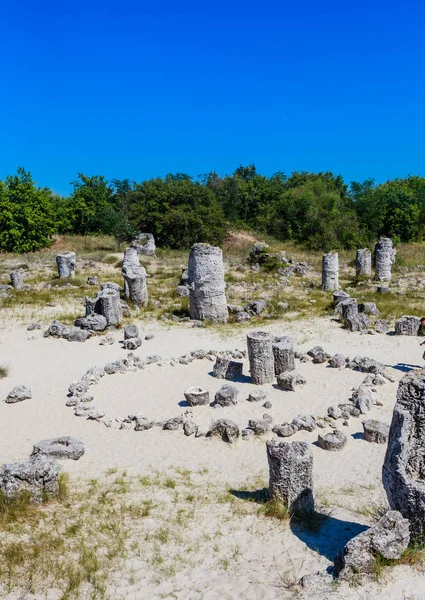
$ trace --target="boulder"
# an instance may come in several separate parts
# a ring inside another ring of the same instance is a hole
[[[209,436],[220,436],[223,441],[230,443],[234,443],[239,436],[240,432],[239,427],[232,421],[228,419],[220,419],[215,421],[212,426],[207,435]]]
[[[403,316],[396,321],[395,325],[395,329],[396,335],[417,336],[419,331],[420,323],[420,319],[415,316]]]
[[[105,330],[107,326],[107,322],[105,317],[101,315],[97,314],[91,314],[85,317],[77,318],[74,323],[76,327],[93,331],[101,331]]]
[[[127,324],[124,329],[124,340],[135,338],[139,337],[139,333],[138,328],[135,324]]]
[[[236,405],[238,401],[239,390],[235,387],[229,384],[225,384],[216,392],[213,404],[218,405],[225,407],[229,406]]]
[[[263,299],[259,299],[257,300],[252,301],[246,306],[245,311],[249,314],[255,316],[260,316],[265,310],[267,306],[267,302]]]
[[[296,391],[300,387],[304,386],[306,384],[306,380],[301,374],[292,372],[290,373],[283,373],[277,376],[277,385],[281,388],[288,391]]]
[[[256,402],[265,400],[267,394],[264,390],[258,389],[260,390],[255,390],[249,393],[248,399],[246,399],[250,402]]]
[[[313,359],[313,363],[318,364],[323,363],[329,360],[330,357],[324,350],[321,346],[315,346],[315,347],[308,351],[307,354],[309,356]]]
[[[374,315],[372,316],[378,315],[380,311],[379,310],[374,302],[363,302],[358,305],[358,309],[360,313],[364,313],[368,315]]]
[[[381,421],[372,419],[362,421],[364,432],[364,438],[366,441],[381,444],[386,444],[388,440],[390,426],[388,424]]]
[[[305,430],[311,432],[316,428],[316,421],[314,417],[310,415],[300,414],[293,418],[292,424],[299,430]]]
[[[284,423],[279,425],[275,425],[272,430],[278,437],[289,437],[293,435],[298,431],[298,427],[296,425],[288,423]]]
[[[32,398],[32,394],[30,388],[24,385],[18,385],[13,388],[9,393],[5,400],[6,403],[17,403]]]
[[[11,499],[23,492],[29,493],[33,502],[42,502],[46,496],[56,496],[59,490],[58,477],[61,468],[60,464],[51,458],[42,454],[38,454],[30,457],[27,461],[4,464],[0,469],[0,490],[7,499]]]
[[[255,435],[263,435],[271,430],[273,421],[272,417],[268,414],[264,414],[262,419],[250,419],[248,425],[249,428],[253,430]]]
[[[332,451],[338,451],[342,449],[346,445],[347,441],[347,436],[338,430],[334,430],[326,434],[319,434],[317,442],[319,447],[325,450]]]
[[[44,440],[34,444],[31,456],[39,455],[40,454],[52,457],[58,459],[67,459],[78,460],[84,453],[84,446],[82,442],[76,438],[71,436],[63,436],[61,437]]]
[[[217,356],[215,364],[213,370],[213,376],[217,378],[229,380],[233,380],[238,378],[242,376],[243,364],[242,362],[235,361],[222,357]]]
[[[142,343],[142,339],[138,337],[134,337],[129,339],[125,339],[122,345],[122,348],[126,350],[135,350],[140,347],[141,347]]]
[[[329,358],[329,366],[332,368],[340,368],[345,367],[346,361],[345,357],[341,354],[336,353],[330,360]]]
[[[209,393],[206,389],[199,386],[191,386],[185,390],[184,395],[187,402],[190,406],[206,405],[209,404]]]

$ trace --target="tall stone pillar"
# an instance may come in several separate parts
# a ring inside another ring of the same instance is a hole
[[[322,290],[327,291],[335,291],[339,289],[339,261],[337,252],[332,252],[327,254],[323,255],[322,260]]]
[[[248,358],[249,358],[251,382],[258,385],[272,382],[274,378],[274,361],[272,345],[272,336],[268,333],[260,331],[255,331],[247,334]]]
[[[75,276],[76,261],[76,256],[75,252],[67,252],[56,255],[56,261],[58,270],[59,278],[66,278]]]
[[[392,240],[389,238],[381,238],[375,246],[375,279],[378,281],[391,281],[391,268],[395,261],[396,252]]]
[[[192,246],[189,257],[188,270],[189,300],[189,311],[191,319],[200,320],[209,320],[216,323],[222,323],[227,322],[228,316],[227,303],[225,293],[224,268],[221,248],[202,243],[197,243]]]
[[[358,277],[362,276],[367,277],[371,276],[372,261],[371,252],[367,247],[362,249],[358,249],[356,253],[356,276]]]

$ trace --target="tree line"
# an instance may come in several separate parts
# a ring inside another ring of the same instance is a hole
[[[269,177],[259,174],[255,165],[239,166],[232,174],[222,177],[213,172],[195,178],[183,173],[171,174],[137,183],[126,179],[109,181],[102,175],[88,176],[80,173],[68,198],[37,185],[29,172],[22,168],[0,182],[0,252],[31,252],[50,245],[55,234],[75,234],[84,235],[111,234],[120,242],[129,240],[139,231],[153,233],[159,246],[180,249],[189,248],[191,244],[201,241],[220,245],[230,229],[237,228],[270,234],[283,241],[293,240],[315,250],[347,249],[369,244],[382,235],[392,237],[395,242],[423,241],[425,237],[425,177],[410,176],[376,184],[373,179],[346,184],[341,176],[328,172],[294,172],[289,176],[280,171]]]

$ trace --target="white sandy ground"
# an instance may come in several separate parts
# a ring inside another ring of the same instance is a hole
[[[145,432],[121,431],[73,415],[73,409],[65,406],[68,384],[82,376],[87,369],[126,356],[118,343],[123,332],[115,332],[117,342],[111,346],[101,346],[97,337],[82,344],[43,338],[41,332],[27,332],[23,325],[10,324],[0,331],[0,363],[9,365],[9,376],[0,381],[0,398],[4,398],[14,385],[25,384],[32,389],[32,399],[11,406],[0,401],[0,459],[2,463],[27,459],[35,441],[61,435],[75,435],[84,442],[86,453],[79,461],[65,461],[62,468],[73,477],[100,477],[110,468],[126,469],[129,474],[145,474],[154,468],[161,471],[180,467],[196,473],[208,468],[207,479],[237,490],[249,481],[269,479],[264,437],[229,445],[218,439],[186,437],[180,432],[168,432],[155,428]],[[361,530],[361,526],[370,523],[359,508],[386,502],[381,483],[381,469],[386,447],[362,440],[362,418],[349,420],[349,427],[340,427],[350,437],[342,452],[330,453],[313,446],[315,495],[319,502],[324,498],[331,514],[317,534],[292,529],[286,524],[260,516],[230,530],[220,542],[224,554],[237,542],[241,554],[226,570],[203,560],[202,551],[196,566],[157,586],[145,570],[131,583],[118,576],[110,597],[134,599],[176,598],[184,600],[267,600],[292,597],[294,592],[282,584],[282,572],[294,579],[327,567],[346,541]],[[187,366],[150,366],[142,371],[107,376],[90,389],[94,396],[94,405],[107,411],[109,418],[123,417],[132,412],[140,412],[155,420],[171,418],[185,411],[183,391],[191,385],[203,385],[209,389],[211,398],[224,381],[211,377],[212,363],[207,360],[197,360]],[[236,384],[240,391],[238,406],[225,409],[206,406],[193,408],[194,421],[207,427],[215,418],[229,417],[241,427],[247,426],[249,418],[259,418],[266,412],[272,414],[275,423],[290,421],[298,413],[324,415],[331,404],[348,400],[352,388],[360,384],[365,375],[351,370],[333,370],[324,365],[300,364],[297,360],[297,370],[307,378],[307,385],[300,392],[284,392],[271,385],[262,386],[274,406],[267,411],[258,403],[245,402],[250,390],[255,389],[248,380]],[[329,354],[339,352],[352,357],[358,354],[376,359],[388,365],[397,381],[378,388],[377,396],[384,406],[374,406],[369,416],[390,422],[398,381],[407,369],[423,365],[422,352],[417,338],[349,333],[328,317],[310,322],[296,322],[282,326],[276,322],[267,329],[276,333],[293,335],[297,348],[305,351],[320,343]],[[155,333],[155,338],[144,343],[135,353],[143,357],[154,352],[168,359],[201,348],[228,349],[245,348],[245,333],[235,328],[235,337],[223,339],[213,330],[149,325],[142,333]],[[425,575],[418,569],[400,566],[387,571],[384,582],[369,582],[355,589],[344,584],[328,594],[309,592],[308,598],[370,599],[425,599]],[[200,529],[212,527],[222,505],[218,504],[205,520],[196,524]],[[317,441],[317,432],[299,432],[291,440]],[[137,560],[132,561],[131,568],[138,572]],[[248,376],[248,366],[245,360],[244,374]],[[41,599],[38,595],[24,597]],[[3,595],[11,599],[17,595]]]

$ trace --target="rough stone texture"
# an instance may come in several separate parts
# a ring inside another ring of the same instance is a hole
[[[319,434],[317,442],[319,447],[325,450],[332,451],[338,451],[342,449],[346,445],[347,441],[347,436],[338,430],[334,430],[326,434]]]
[[[369,442],[381,444],[387,443],[389,434],[389,425],[381,421],[372,419],[362,421],[364,432],[364,439]]]
[[[375,303],[371,302],[363,302],[358,305],[358,309],[360,313],[364,313],[370,315],[378,315],[380,312]]]
[[[239,436],[240,432],[239,427],[232,421],[228,419],[220,419],[215,421],[212,426],[208,433],[208,436],[220,436],[223,441],[230,443],[234,443]]]
[[[251,316],[247,312],[243,311],[239,312],[238,312],[236,316],[236,322],[240,323],[243,322],[249,321],[251,320]]]
[[[56,254],[56,261],[58,270],[59,278],[66,278],[75,276],[76,261],[76,256],[75,252],[65,252],[67,253]]]
[[[393,510],[387,512],[378,522],[376,525],[358,535],[349,541],[344,548],[342,556],[335,562],[341,579],[350,579],[352,575],[365,574],[372,574],[377,554],[388,560],[399,559],[408,547],[410,540],[409,525],[409,521],[397,511]]]
[[[233,380],[238,378],[242,376],[243,363],[238,361],[233,361],[229,359],[222,357],[217,357],[215,364],[213,368],[213,376],[220,379]]]
[[[390,330],[390,326],[388,322],[382,319],[377,319],[374,324],[375,330],[378,333],[384,334],[389,332]]]
[[[94,313],[85,317],[77,318],[74,323],[75,326],[82,329],[86,329],[94,331],[102,331],[106,329],[107,323],[106,319],[103,315],[95,314]]]
[[[99,280],[97,276],[88,276],[87,280],[87,284],[89,285],[93,285],[94,286],[99,284]]]
[[[367,247],[362,249],[358,249],[356,253],[356,277],[370,277],[371,275],[372,261],[372,257],[371,252]]]
[[[322,260],[322,290],[327,291],[335,291],[339,289],[339,267],[338,252],[332,252],[327,254],[323,255]]]
[[[188,286],[184,285],[180,285],[176,287],[176,293],[181,297],[189,297],[190,294]]]
[[[396,335],[401,335],[414,336],[418,335],[420,324],[420,319],[415,316],[403,316],[397,320],[395,324],[395,331]]]
[[[240,431],[241,438],[246,441],[247,441],[252,437],[254,436],[254,432],[253,430],[249,428],[245,428]]]
[[[249,393],[248,399],[246,399],[250,402],[256,402],[265,400],[267,393],[263,390],[258,389],[260,390],[255,390]]]
[[[283,423],[279,425],[275,425],[272,430],[273,432],[274,433],[280,437],[289,437],[293,435],[298,431],[298,427],[296,425],[288,423]]]
[[[191,386],[185,390],[184,395],[187,402],[190,406],[205,405],[209,404],[210,399],[208,390],[199,386]]]
[[[400,381],[397,393],[397,399],[394,409],[382,474],[383,482],[391,508],[400,511],[402,515],[410,521],[412,541],[417,542],[423,542],[425,535],[425,419],[425,369],[419,369],[406,374]]]
[[[306,384],[306,379],[300,373],[282,373],[277,376],[277,382],[278,386],[285,390],[290,391],[296,391],[298,387],[301,387]]]
[[[30,389],[26,386],[22,385],[19,385],[14,387],[8,395],[5,400],[6,403],[17,403],[32,398],[32,394]]]
[[[341,354],[337,353],[329,360],[329,366],[332,368],[340,368],[345,367],[346,361],[345,357]]]
[[[272,346],[272,336],[268,333],[260,331],[255,331],[247,334],[248,358],[249,356],[251,382],[257,385],[261,385],[272,382],[274,378],[274,360]]]
[[[257,316],[261,315],[263,313],[267,306],[267,301],[263,299],[259,299],[257,300],[252,301],[246,306],[245,310],[248,314],[252,315]]]
[[[346,300],[341,303],[341,309],[342,317],[344,322],[344,326],[351,331],[362,331],[367,329],[371,326],[368,318],[365,313],[359,313],[358,308],[357,299],[351,299]]]
[[[148,302],[148,293],[145,267],[139,266],[137,267],[128,267],[124,272],[124,266],[122,272],[125,282],[125,286],[124,288],[126,296],[131,299],[132,302],[138,306],[146,306]]]
[[[192,246],[189,257],[188,272],[188,283],[190,292],[189,299],[189,311],[191,319],[202,321],[207,320],[218,323],[227,322],[228,316],[227,303],[225,293],[224,270],[222,252],[220,248],[211,246],[209,244],[197,243]]]
[[[274,369],[275,377],[285,372],[291,371],[295,369],[295,355],[293,341],[290,337],[285,337],[273,343],[272,347],[274,359]]]
[[[112,325],[116,325],[122,320],[122,311],[119,291],[105,284],[102,284],[100,292],[92,299],[86,297],[86,316],[94,313],[102,315],[105,317],[108,326]]]
[[[22,270],[18,270],[10,273],[10,279],[12,287],[16,289],[23,289],[24,287],[23,277],[24,273]]]
[[[34,444],[31,456],[41,454],[58,459],[67,459],[78,460],[84,453],[84,446],[82,442],[76,438],[71,436],[63,436],[58,438],[43,440],[35,444]]]
[[[303,442],[279,442],[272,440],[266,443],[269,468],[269,493],[271,497],[278,497],[284,502],[290,513],[301,511],[313,512],[314,508],[313,489],[313,457],[310,444]]]
[[[219,405],[224,407],[229,406],[236,405],[238,401],[239,390],[235,387],[228,384],[224,384],[216,393],[214,399],[214,405]]]
[[[125,249],[122,263],[122,273],[124,280],[124,295],[128,298],[130,297],[129,288],[128,284],[125,278],[125,274],[128,269],[137,268],[141,266],[136,248],[129,247]]]
[[[373,359],[366,357],[355,356],[347,365],[354,370],[358,370],[361,372],[379,374],[383,372],[384,368],[383,364]]]
[[[27,331],[41,330],[41,324],[37,322],[33,322],[27,327]]]
[[[139,337],[139,333],[138,328],[135,324],[129,324],[125,326],[124,331],[124,340],[128,340],[127,339]]]
[[[133,337],[135,338],[131,338],[124,340],[122,347],[126,350],[135,350],[141,346],[142,342],[141,338],[137,337]]]
[[[300,414],[295,416],[292,423],[298,430],[305,430],[310,432],[314,430],[317,426],[316,421],[313,416],[304,414]]]
[[[155,240],[153,234],[149,233],[139,233],[131,244],[131,247],[135,248],[139,254],[151,256],[156,256],[156,247]]]
[[[60,464],[55,461],[52,458],[42,455],[31,456],[26,462],[19,462],[4,464],[0,471],[0,490],[8,499],[12,498],[21,492],[26,491],[31,494],[32,501],[37,502],[41,502],[46,495],[56,496],[59,490],[58,481],[58,476],[61,468]]]
[[[333,303],[334,307],[337,307],[341,302],[350,298],[350,295],[346,292],[342,290],[338,290],[333,293]]]
[[[110,289],[116,291],[116,292],[120,292],[120,287],[117,283],[113,282],[104,282],[100,284],[100,290],[102,291],[106,289]]]
[[[367,414],[371,409],[373,405],[373,400],[370,388],[364,385],[360,385],[358,389],[353,391],[353,399],[356,407],[360,410],[361,414]]]
[[[90,336],[91,334],[89,330],[82,330],[78,328],[72,327],[70,327],[68,332],[66,336],[64,335],[69,342],[83,342],[87,340]]]
[[[255,435],[262,435],[270,431],[272,427],[273,421],[272,416],[268,414],[264,414],[262,419],[250,419],[248,423],[248,427],[253,430]]]
[[[324,351],[323,347],[319,346],[315,346],[315,347],[308,351],[306,354],[312,358],[314,364],[320,364],[325,362],[329,360],[330,356]]]
[[[375,280],[379,281],[379,282],[391,280],[391,268],[395,261],[396,252],[392,240],[389,238],[381,238],[375,246],[374,254],[375,258]]]

